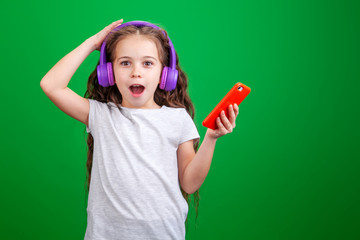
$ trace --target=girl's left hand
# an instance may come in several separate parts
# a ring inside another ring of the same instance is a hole
[[[236,125],[235,122],[239,112],[239,108],[235,103],[233,107],[230,103],[228,110],[229,120],[226,116],[224,111],[222,111],[220,115],[221,117],[221,121],[219,116],[216,120],[216,123],[218,127],[216,130],[215,130],[208,128],[206,134],[210,137],[214,139],[216,139],[227,134],[232,132]]]

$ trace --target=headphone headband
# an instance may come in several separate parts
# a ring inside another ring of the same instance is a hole
[[[149,26],[158,29],[160,29],[161,28],[151,23],[143,21],[131,21],[120,25],[117,27],[110,33],[106,37],[101,46],[100,57],[100,64],[104,64],[106,61],[105,46],[106,48],[106,40],[110,34],[120,29],[121,28],[131,25],[138,26]],[[167,39],[169,39],[170,51],[169,67],[173,69],[176,69],[176,56],[174,48],[170,38]],[[162,31],[165,36],[166,36],[165,32],[163,31]]]

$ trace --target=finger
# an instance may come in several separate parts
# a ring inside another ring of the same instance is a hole
[[[224,111],[222,111],[221,114],[221,119],[223,123],[223,124],[229,132],[232,132],[233,127],[232,126],[232,125],[226,116]]]
[[[101,38],[103,38],[107,36],[112,33],[113,30],[120,25],[123,21],[123,19],[121,19],[119,20],[114,22],[107,26],[97,35]]]
[[[111,33],[112,33],[114,29],[115,29],[122,24],[123,20],[123,19],[113,22],[109,27],[111,28],[107,31]]]
[[[234,109],[236,117],[237,116],[239,112],[239,109],[237,104],[234,104]]]
[[[233,105],[229,105],[229,119],[231,123],[233,128],[235,128],[235,123],[236,117]]]
[[[219,116],[218,118],[217,116],[216,123],[217,121],[218,130],[220,131],[220,135],[224,135],[228,132],[227,131],[225,127],[221,121]]]
[[[121,21],[118,21],[114,22],[108,26],[107,27],[107,31],[109,32],[113,30],[118,26],[121,25],[122,21],[120,22]]]
[[[116,21],[115,21],[110,24],[110,26],[116,25],[123,21],[123,19],[121,19]]]
[[[123,22],[123,19],[120,19],[120,20],[112,22],[112,23],[105,27],[106,32],[107,31],[110,31],[115,28],[115,27]]]
[[[115,27],[123,22],[123,19],[121,19],[112,23],[113,27]]]

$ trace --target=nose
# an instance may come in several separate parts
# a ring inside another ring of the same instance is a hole
[[[136,73],[135,73],[131,75],[132,78],[137,77],[141,77],[141,75]]]
[[[138,67],[134,66],[134,67],[131,73],[131,78],[137,77],[141,77],[141,75]]]

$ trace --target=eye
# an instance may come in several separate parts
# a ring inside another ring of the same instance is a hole
[[[152,65],[146,65],[149,66],[153,65],[153,63],[149,61],[145,62],[146,63],[150,63]]]
[[[123,65],[123,63],[128,63],[128,61],[123,61],[122,60],[121,65]],[[127,65],[126,64],[126,66],[127,66]]]

